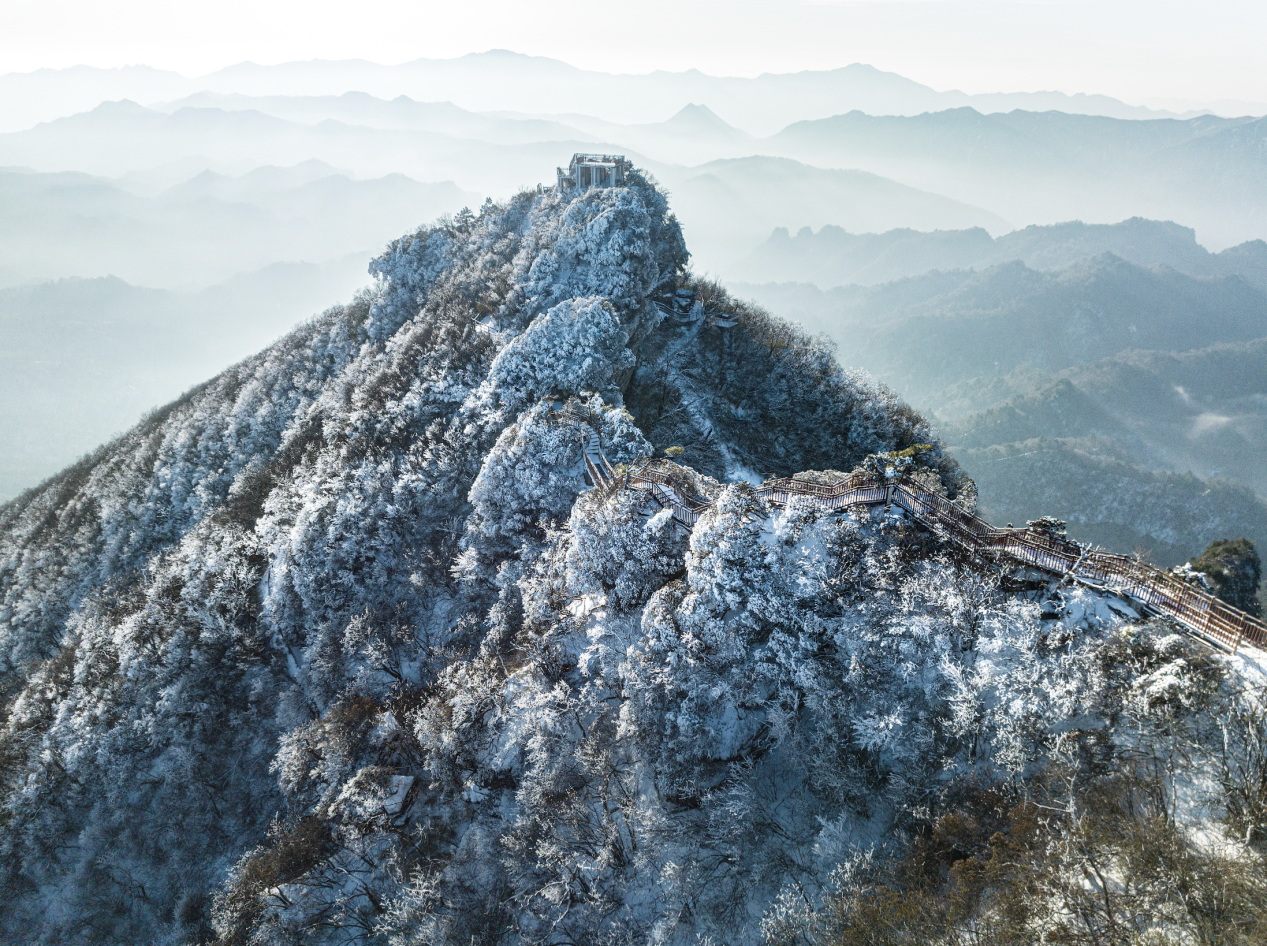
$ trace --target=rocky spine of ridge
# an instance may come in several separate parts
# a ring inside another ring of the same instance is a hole
[[[524,194],[405,236],[372,263],[378,286],[203,385],[57,477],[0,509],[0,838],[5,940],[186,943],[759,942],[807,938],[862,858],[896,857],[938,825],[949,785],[1023,783],[1065,759],[1069,720],[1081,731],[1178,717],[1209,728],[1209,708],[1229,687],[1222,665],[1114,598],[1045,583],[1006,589],[945,542],[896,515],[830,516],[797,501],[773,512],[745,483],[810,470],[850,471],[870,456],[915,446],[922,484],[966,503],[973,491],[921,418],[884,389],[841,369],[825,345],[689,275],[684,240],[662,194],[633,171],[622,188]],[[586,489],[583,446],[567,416],[581,416],[616,465],[677,446],[678,475],[711,504],[689,533],[631,489]]]

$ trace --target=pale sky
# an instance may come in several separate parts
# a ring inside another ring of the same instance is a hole
[[[317,58],[358,58],[391,64],[421,57],[447,58],[498,47],[557,58],[577,66],[612,72],[698,69],[716,75],[754,75],[865,62],[944,90],[1100,92],[1134,102],[1156,99],[1267,101],[1267,2],[1143,0],[748,0],[578,0],[359,0],[218,0],[214,4],[161,0],[0,0],[0,73],[81,64],[108,66],[142,63],[194,76],[245,60],[268,63]]]

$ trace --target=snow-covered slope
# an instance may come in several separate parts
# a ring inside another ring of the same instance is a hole
[[[660,192],[634,172],[627,187],[563,194],[530,192],[402,237],[372,264],[378,287],[205,384],[39,488],[0,508],[1,936],[6,942],[453,943],[748,942],[822,938],[817,909],[841,911],[848,872],[903,853],[940,825],[953,788],[1030,785],[1082,745],[1102,764],[1120,727],[1139,745],[1159,714],[1211,727],[1210,706],[1233,699],[1224,667],[1166,629],[1142,625],[1125,602],[1016,575],[1004,582],[897,515],[828,516],[804,504],[773,512],[752,495],[749,480],[810,470],[850,470],[872,455],[915,446],[921,485],[968,504],[974,492],[922,419],[886,390],[841,369],[823,344],[689,276],[682,235]],[[579,423],[596,432],[613,464],[667,450],[709,509],[689,533],[633,490],[586,487]]]

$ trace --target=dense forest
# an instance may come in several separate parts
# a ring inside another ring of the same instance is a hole
[[[752,494],[753,481],[812,470],[849,471],[879,454],[914,452],[921,484],[971,508],[977,491],[922,416],[866,375],[843,370],[831,347],[692,274],[682,232],[655,182],[633,170],[622,187],[526,192],[404,235],[371,263],[375,286],[195,389],[0,511],[0,939],[9,942],[496,944],[501,943],[1254,943],[1267,936],[1267,735],[1262,670],[1253,653],[1224,658],[1108,593],[987,569],[894,511],[831,516],[806,504],[773,511]],[[689,533],[635,489],[586,486],[581,441],[596,435],[614,465],[654,455],[713,504]],[[1210,581],[1249,594],[1223,549],[1210,550]]]

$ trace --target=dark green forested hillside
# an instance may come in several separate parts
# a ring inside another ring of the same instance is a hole
[[[1050,273],[1014,261],[985,269],[935,272],[874,286],[846,286],[824,291],[805,284],[738,285],[736,289],[834,339],[842,363],[863,367],[937,418],[948,444],[982,486],[992,516],[1018,522],[1057,511],[1077,536],[1120,549],[1138,548],[1171,565],[1197,554],[1211,540],[1241,535],[1267,543],[1267,487],[1262,460],[1267,439],[1267,295],[1238,275],[1195,277],[1168,267],[1147,268],[1102,254]],[[1103,468],[1122,491],[1122,512],[1099,486],[1087,485]],[[1141,498],[1164,497],[1154,509]]]

